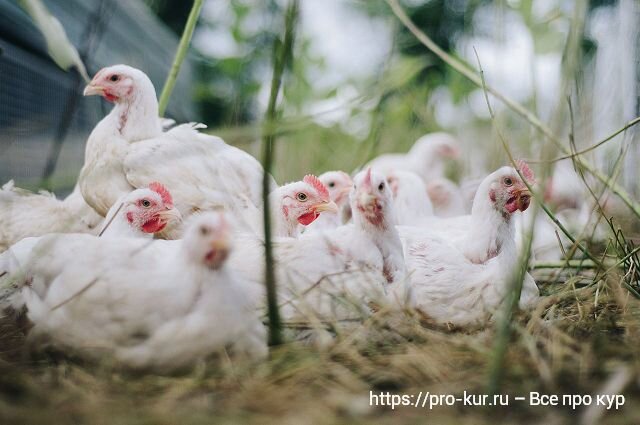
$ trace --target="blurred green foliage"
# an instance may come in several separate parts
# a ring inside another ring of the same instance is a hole
[[[275,176],[279,181],[295,179],[308,172],[319,172],[339,168],[351,171],[379,152],[407,150],[420,135],[441,129],[435,115],[434,93],[444,90],[454,105],[467,105],[479,89],[443,63],[398,22],[385,1],[344,0],[344,4],[371,18],[386,20],[394,29],[393,50],[379,71],[369,78],[344,83],[355,90],[353,98],[345,100],[337,94],[345,87],[317,88],[311,76],[326,69],[325,58],[314,55],[311,40],[298,33],[296,42],[294,60],[284,81],[282,105],[284,121],[280,130],[283,147],[278,149],[278,161]],[[222,22],[213,22],[203,14],[199,23],[201,29],[223,30],[232,36],[236,52],[217,59],[196,51],[198,77],[192,93],[202,113],[199,118],[229,142],[240,145],[254,154],[261,116],[261,100],[271,72],[273,39],[282,25],[284,2],[273,0],[231,0],[224,4],[229,11]],[[563,54],[574,9],[570,2],[554,4],[542,18],[534,12],[535,0],[436,0],[422,1],[408,0],[401,3],[414,23],[447,52],[457,56],[456,46],[461,37],[496,37],[501,29],[477,24],[476,13],[480,8],[493,7],[496,14],[517,13],[529,31],[536,54],[556,53]],[[474,114],[468,126],[473,126],[472,146],[481,140],[485,166],[491,168],[504,162],[504,154],[487,117]],[[175,33],[180,33],[192,2],[176,0],[144,0]],[[529,155],[535,135],[507,110],[498,114],[500,124],[519,154]],[[341,109],[342,122],[321,119],[322,115],[332,114],[331,107],[324,113],[308,106],[322,101]],[[596,49],[595,43],[582,33],[580,59],[584,65],[591,59]],[[589,2],[589,14],[599,7],[613,4],[614,0],[598,0]],[[537,110],[536,93],[522,102],[528,109]],[[559,93],[557,108],[566,108],[566,93]],[[522,81],[531,86],[535,81]]]

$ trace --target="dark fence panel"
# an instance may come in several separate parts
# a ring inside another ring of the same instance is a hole
[[[54,188],[67,189],[72,186],[83,161],[85,141],[93,127],[111,108],[104,100],[82,97],[83,82],[75,71],[66,72],[58,68],[48,56],[44,39],[26,14],[11,0],[0,0],[0,185],[12,178],[20,185],[34,187],[42,183],[44,177],[51,177],[50,182]],[[124,63],[140,68],[148,74],[159,92],[169,70],[178,40],[150,11],[142,2],[111,0],[44,0],[50,11],[61,21],[69,37],[81,54],[91,75],[105,65]],[[191,61],[186,61],[181,71],[167,115],[182,121],[198,119],[191,95],[193,69]]]

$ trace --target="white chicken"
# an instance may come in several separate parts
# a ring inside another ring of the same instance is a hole
[[[394,171],[387,175],[387,180],[393,194],[394,200],[394,209],[398,225],[404,225],[413,226],[423,222],[425,217],[434,216],[434,209],[431,200],[427,194],[427,190],[424,182],[417,174],[405,171]]]
[[[265,330],[255,312],[256,300],[251,298],[246,284],[224,265],[230,249],[228,223],[219,213],[204,213],[193,218],[182,241],[148,241],[138,239],[100,238],[88,236],[71,239],[62,235],[47,236],[40,242],[48,245],[45,255],[32,259],[29,266],[33,281],[21,289],[29,320],[34,324],[29,338],[36,341],[42,337],[55,346],[92,358],[109,353],[125,366],[135,368],[151,368],[164,371],[191,365],[198,360],[224,349],[256,359],[265,357],[267,353]],[[168,246],[173,247],[174,256],[165,256]],[[62,259],[65,265],[57,268]]]
[[[471,210],[473,203],[474,198],[476,194],[478,188],[482,182],[483,178],[466,178],[461,181],[459,186],[459,190],[461,195],[463,199],[464,208],[467,213]]]
[[[15,187],[13,181],[9,181],[0,190],[0,254],[12,245],[25,238],[39,236],[49,233],[95,233],[103,218],[94,211],[83,199],[78,187],[76,186],[73,192],[63,200],[59,200],[51,193],[42,190],[37,194]]]
[[[399,227],[400,235],[404,235],[418,232],[422,235],[433,235],[443,238],[460,251],[473,263],[483,263],[497,255],[508,241],[515,240],[516,230],[512,214],[518,210],[523,212],[528,208],[531,198],[531,194],[514,168],[505,166],[492,173],[483,180],[476,193],[470,215],[456,217],[445,219],[434,217],[425,219],[420,225],[420,229]],[[535,183],[533,173],[526,163],[519,161],[519,168],[531,185]]]
[[[516,247],[513,213],[526,210],[530,202],[530,194],[514,168],[503,167],[484,179],[476,195],[471,216],[439,221],[438,229],[425,229],[409,227],[399,227],[412,288],[418,309],[437,321],[461,326],[483,324],[490,318],[503,300],[519,266],[519,256]],[[539,297],[537,286],[530,275],[526,273],[520,303],[521,308],[530,307]],[[533,174],[526,164],[520,162],[519,167],[524,177],[533,184]]]
[[[173,194],[176,208],[186,217],[195,212],[228,208],[248,201],[258,208],[261,204],[261,186],[263,171],[259,162],[249,154],[226,144],[220,138],[198,132],[202,125],[184,124],[163,132],[154,86],[142,71],[123,65],[115,65],[99,71],[84,91],[84,95],[98,95],[115,104],[114,108],[93,130],[86,144],[85,163],[79,176],[79,185],[85,200],[103,217],[118,198],[136,188],[145,187],[154,181],[162,181]],[[168,237],[176,237],[176,233],[167,228]]]
[[[460,143],[456,138],[449,134],[441,132],[425,134],[417,140],[407,154],[391,153],[393,154],[383,154],[372,160],[368,165],[374,169],[386,175],[394,171],[410,171],[418,175],[427,183],[434,179],[444,177],[447,159],[452,160],[457,160],[460,154]]]
[[[445,178],[438,178],[431,181],[427,184],[427,193],[433,205],[434,215],[444,218],[456,217],[468,213],[465,204],[464,198],[461,189],[453,182]]]
[[[318,317],[329,319],[352,317],[355,312],[361,313],[369,301],[397,305],[405,302],[405,268],[401,244],[396,230],[391,192],[383,176],[373,173],[369,169],[358,174],[354,179],[354,186],[351,190],[350,201],[353,212],[353,223],[323,232],[304,234],[297,239],[283,238],[276,239],[273,244],[282,314],[285,318]],[[264,282],[264,250],[262,242],[254,238],[242,240],[241,248],[231,257],[231,265],[253,282]]]
[[[458,250],[450,246],[445,240],[435,237],[421,237],[417,235],[404,235],[403,242],[412,292],[415,302],[415,308],[440,323],[458,326],[486,325],[503,301],[519,267],[519,259],[514,242],[510,242],[494,257],[483,263],[477,264],[470,261]],[[539,297],[539,292],[535,282],[529,274],[525,273],[519,304],[520,308],[527,309],[534,305]]]
[[[100,233],[100,238],[137,238],[148,239],[153,238],[154,233],[161,231],[170,221],[181,220],[179,212],[173,207],[171,195],[160,183],[152,183],[149,188],[138,189],[125,196],[108,212],[106,221]],[[31,260],[47,254],[46,250],[50,249],[46,243],[41,243],[44,237],[28,237],[11,246],[8,250],[0,255],[0,300],[4,300],[11,295],[16,295],[12,289],[33,278],[30,274],[28,265]],[[88,240],[96,237],[91,235],[67,234],[52,234],[52,238],[64,237],[70,241],[77,240]],[[57,263],[59,272],[63,268],[66,260],[73,261],[73,257],[63,258]],[[15,297],[5,303],[12,304]]]
[[[349,200],[349,195],[353,182],[350,176],[346,173],[342,171],[328,171],[317,177],[325,186],[328,190],[330,198],[336,205],[338,211],[334,214],[323,214],[310,224],[303,228],[304,233],[309,233],[319,231],[324,231],[336,228],[344,223],[345,208],[348,208]]]
[[[276,189],[269,194],[269,201],[271,216],[271,225],[272,235],[276,237],[297,237],[305,227],[312,224],[325,215],[335,215],[338,210],[336,205],[331,199],[327,189],[314,175],[306,175],[303,180],[286,184]],[[235,221],[239,232],[245,232],[249,231],[258,237],[263,238],[264,230],[263,209],[254,207],[248,204],[240,208],[232,207]]]
[[[103,237],[121,237],[152,238],[154,234],[161,232],[169,223],[182,221],[181,213],[174,207],[172,195],[165,186],[157,182],[152,182],[148,188],[137,189],[119,199],[109,211],[99,235]]]

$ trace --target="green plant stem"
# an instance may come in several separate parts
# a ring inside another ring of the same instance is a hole
[[[611,140],[631,127],[635,126],[636,124],[640,123],[640,117],[636,117],[636,118],[630,121],[622,127],[600,141],[593,145],[589,147],[571,154],[566,155],[555,158],[547,162],[555,162],[566,159],[573,158],[579,155],[582,155],[589,152],[594,150]]]
[[[497,316],[496,331],[496,337],[488,369],[488,384],[487,389],[490,396],[498,393],[504,372],[504,362],[511,334],[511,319],[518,306],[531,252],[533,236],[533,228],[537,214],[537,208],[532,215],[534,219],[526,234],[526,241],[525,248],[521,255],[518,268],[510,277],[505,298]],[[493,126],[509,159],[529,190],[534,193],[528,181],[522,175],[515,163],[513,156],[507,143],[496,123],[496,118],[487,93],[483,70],[477,52],[475,52],[480,72],[480,77],[483,91]]]
[[[488,394],[493,395],[498,394],[500,389],[505,367],[504,361],[511,337],[511,324],[514,312],[518,309],[520,299],[524,280],[527,272],[528,259],[530,258],[533,237],[532,227],[527,234],[525,249],[522,253],[518,269],[512,274],[503,305],[500,308],[500,313],[497,319],[495,340],[490,359],[488,369],[488,381],[487,390]]]
[[[277,39],[274,45],[273,68],[269,101],[267,107],[263,131],[262,154],[264,172],[262,185],[263,197],[263,213],[265,244],[265,279],[269,324],[269,344],[273,346],[282,344],[282,327],[277,300],[277,287],[272,242],[270,207],[269,209],[270,177],[275,151],[275,134],[273,130],[277,119],[277,100],[280,89],[285,68],[291,56],[298,12],[298,0],[292,0],[287,9],[285,19],[285,32],[283,42]]]
[[[538,194],[534,190],[528,181],[521,174],[521,172],[516,165],[512,154],[506,141],[499,128],[495,128],[497,134],[510,161],[520,176],[520,177],[545,213],[553,222],[573,244],[577,248],[581,250],[587,257],[596,263],[600,263],[598,259],[588,251],[589,250],[576,240],[576,239],[564,226],[544,203]],[[495,116],[489,100],[487,87],[485,82],[484,75],[477,52],[475,52],[479,68],[479,77],[487,105],[492,121],[493,123],[495,120]],[[537,210],[534,216],[534,221],[537,214]]]
[[[482,88],[482,82],[476,71],[467,64],[444,51],[413,23],[396,0],[386,0],[394,13],[416,38],[430,50],[446,63],[476,85]],[[562,142],[539,118],[520,104],[501,93],[491,86],[486,85],[486,90],[527,121],[560,149],[565,155],[571,155],[571,151]],[[611,191],[617,195],[632,211],[640,219],[640,205],[633,201],[629,193],[616,183],[610,186]],[[583,169],[587,171],[603,183],[607,184],[609,178],[583,158],[575,157],[576,163]]]
[[[534,269],[563,269],[567,268],[576,269],[599,269],[600,265],[588,260],[566,260],[564,261],[538,262],[533,264],[532,267]]]
[[[169,73],[160,96],[159,103],[159,116],[163,117],[171,95],[173,90],[182,64],[186,56],[203,4],[204,0],[194,0],[193,4],[184,29]]]

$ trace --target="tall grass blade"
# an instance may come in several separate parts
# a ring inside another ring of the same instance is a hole
[[[189,15],[180,41],[168,76],[160,96],[159,103],[159,115],[163,117],[171,95],[173,90],[182,64],[186,56],[203,4],[203,0],[195,0]]]
[[[285,31],[283,40],[276,39],[274,44],[273,67],[270,94],[263,131],[262,152],[263,167],[264,171],[263,178],[263,213],[265,244],[265,279],[269,324],[269,345],[278,345],[282,343],[282,328],[277,299],[277,288],[275,274],[275,266],[273,254],[270,210],[269,206],[270,178],[275,150],[275,144],[276,138],[273,130],[278,119],[277,102],[285,69],[291,58],[299,6],[297,0],[292,0],[288,5],[285,18]]]

